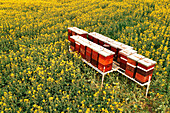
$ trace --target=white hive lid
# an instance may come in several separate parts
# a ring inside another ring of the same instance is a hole
[[[112,55],[116,54],[114,53],[116,52],[113,52],[105,48],[104,47],[102,51],[99,51],[99,55],[100,53],[101,55],[106,57]]]
[[[109,38],[108,37],[107,41],[110,42],[115,41],[113,39]]]
[[[135,61],[138,61],[144,59],[145,57],[139,54],[135,53],[136,54],[133,54],[127,57]]]
[[[98,39],[106,43],[108,43],[108,41],[107,41],[109,38],[101,34],[94,32],[92,32],[88,34],[96,38],[97,39]]]
[[[87,43],[82,40],[79,40],[78,42],[83,45],[85,46],[89,45]]]
[[[125,50],[121,50],[119,53],[124,55],[127,56],[131,55],[132,54],[137,53],[137,51],[130,49],[123,49]]]
[[[70,36],[70,38],[75,39],[73,40],[77,41],[79,40],[79,36],[77,35],[73,35],[75,36]]]
[[[70,36],[70,38],[75,40],[75,36]]]
[[[115,41],[115,44],[117,44],[119,49],[133,49],[133,47],[126,45],[123,43]]]
[[[75,40],[75,41],[80,43],[80,41],[83,41],[87,43],[88,41],[86,38],[85,41],[83,37],[78,35],[74,35],[74,36],[69,37]]]
[[[89,42],[90,41],[80,36],[77,36],[77,37],[76,41],[85,46],[87,46]]]
[[[118,48],[118,46],[115,42],[114,40],[109,40],[108,43],[109,45],[115,48]]]
[[[125,49],[123,47],[124,44],[120,42],[115,41],[114,43],[117,45],[117,48],[121,49]]]
[[[80,36],[80,40],[84,41],[85,42],[87,43],[91,42],[87,39]]]
[[[124,43],[124,47],[128,49],[132,49],[134,48],[128,45],[125,45]]]
[[[91,48],[92,50],[93,48],[93,42],[89,41],[87,43],[87,47]]]
[[[155,64],[156,64],[156,62],[148,58],[144,58],[144,59],[138,61],[138,63],[139,63],[147,67],[151,66]]]
[[[89,33],[85,31],[76,27],[68,27],[68,29],[73,31],[79,34],[86,34]]]
[[[101,51],[105,48],[97,44],[92,42],[91,49],[92,49],[97,52]]]
[[[95,32],[91,32],[87,34],[90,35],[98,39],[98,37],[99,33]]]
[[[98,34],[98,39],[106,43],[108,43],[108,40],[109,38],[101,34]]]

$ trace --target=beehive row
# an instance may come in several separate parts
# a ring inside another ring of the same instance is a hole
[[[83,38],[82,36],[74,35],[75,36],[70,36],[70,47],[72,51],[77,51],[81,55],[83,59],[87,59],[85,60],[90,63],[94,66],[96,67],[103,72],[106,72],[112,69],[113,59],[115,53],[99,45],[92,42],[87,39]]]
[[[113,60],[119,63],[120,63],[120,68],[124,70],[127,75],[133,78],[142,83],[148,82],[149,76],[152,77],[153,72],[156,62],[141,55],[137,54],[137,51],[133,50],[133,47],[126,45],[120,42],[118,42],[105,36],[98,33],[94,32],[89,33],[76,27],[71,27],[69,28],[68,29],[68,39],[71,43],[71,46],[70,46],[73,51],[77,51],[80,52],[81,56],[89,62],[91,62],[94,66],[98,67],[101,71],[105,71],[105,72],[110,70],[113,68],[111,68]],[[98,57],[96,57],[98,59],[95,59],[94,55],[97,54],[95,55],[99,54],[99,59],[100,57],[100,55],[104,57],[107,57],[103,54],[107,54],[107,52],[105,53],[104,51],[111,51],[113,52],[110,60],[108,56],[108,58],[103,58],[103,59],[102,63],[101,60],[99,61]],[[72,38],[70,37],[75,35],[77,35],[81,36],[82,44],[80,40],[80,43],[76,38]],[[80,49],[78,49],[78,42],[80,45]],[[104,68],[99,68],[102,67]],[[101,51],[101,55],[100,53]],[[91,54],[91,58],[90,56]]]

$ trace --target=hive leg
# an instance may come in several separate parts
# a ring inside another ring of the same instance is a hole
[[[147,96],[150,84],[150,81],[151,77],[149,75],[149,79],[146,92],[146,98]]]
[[[102,74],[102,80],[101,87],[103,87],[104,76],[106,75]]]

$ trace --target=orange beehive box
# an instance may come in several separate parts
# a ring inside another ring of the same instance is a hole
[[[82,37],[83,39],[83,37],[76,35],[72,36],[71,35],[70,41],[70,47],[73,48],[71,46],[74,45],[74,51],[77,51],[79,54],[80,50],[80,42],[79,42]],[[73,43],[74,43],[74,44],[73,45]]]
[[[99,56],[98,52],[97,52],[93,50],[92,51],[92,65],[96,67],[98,67],[98,56]]]
[[[137,66],[137,61],[144,59],[145,57],[139,54],[135,53],[136,54],[133,54],[129,56],[128,57],[128,61],[127,62],[135,66]]]
[[[99,41],[99,43],[98,44],[104,47],[108,47],[109,45],[107,40],[109,39],[109,38],[101,34],[98,33],[96,34]]]
[[[146,58],[144,59],[142,60],[144,61],[139,61],[138,64],[139,67],[143,67],[142,68],[147,70],[154,67],[156,63],[156,62],[150,59]]]
[[[99,51],[100,52],[103,48],[104,47],[97,45],[99,44],[93,43],[93,44],[92,48],[93,46],[92,51],[92,64],[93,66],[98,67]]]
[[[79,42],[75,42],[75,52],[76,50],[79,54],[80,52],[80,43]]]
[[[86,46],[82,43],[81,42],[80,49],[80,54],[83,59],[85,59],[85,57],[86,51],[85,53]]]
[[[79,40],[80,44],[80,53],[83,59],[87,58],[86,57],[86,48],[89,42],[87,39],[83,38],[82,38]]]
[[[134,78],[134,74],[136,73],[136,66],[132,65],[129,63],[127,63],[126,67],[125,74],[131,77],[132,78]]]
[[[90,62],[91,64],[92,54],[92,48],[91,50],[92,46],[92,42],[89,41],[88,45],[87,43],[86,52],[86,61]]]
[[[123,49],[125,50],[121,50],[119,53],[119,56],[122,57],[127,60],[127,57],[130,55],[137,53],[137,51],[136,50],[128,49]]]
[[[151,78],[154,70],[154,67],[156,63],[156,62],[150,59],[146,58],[143,59],[138,61],[137,71],[135,77],[135,79],[142,83],[144,83],[148,81],[149,79],[149,75]]]
[[[89,38],[89,40],[93,40],[93,42],[102,46],[108,49],[110,49],[110,45],[109,45],[107,40],[109,39],[109,38],[101,34],[94,32],[92,32],[88,34]]]
[[[88,33],[88,39],[93,42],[94,37],[95,37],[93,33]]]
[[[137,53],[137,51],[130,49],[123,49],[125,50],[121,50],[119,53],[120,61],[120,67],[125,70],[126,69],[127,57],[127,56],[131,55],[135,53]]]
[[[98,63],[98,69],[102,71],[102,72],[106,72],[111,70],[112,68],[112,63],[107,65],[103,65],[100,63]]]
[[[104,47],[107,46],[105,47],[110,46],[107,41],[108,39],[109,38],[103,35],[99,34],[98,33],[99,45],[100,45]]]
[[[87,36],[88,32],[85,31],[76,27],[69,27],[68,30],[68,41],[70,37],[70,36],[77,35],[81,36],[85,38],[87,38]]]
[[[102,71],[103,72],[104,72],[108,71],[112,69],[113,57],[115,53],[107,49],[103,48],[103,50],[101,51],[99,51],[99,56],[98,65],[98,69]]]
[[[72,51],[75,51],[75,41],[74,36],[70,36],[70,47]]]
[[[110,50],[114,52],[115,52],[114,59],[116,61],[117,61],[118,49],[118,45],[115,43],[117,42],[112,39],[108,39],[108,43],[110,46]]]
[[[108,43],[110,46],[110,50],[114,52],[115,52],[115,56],[117,54],[117,50],[118,46],[115,42],[117,42],[111,39],[108,39]]]
[[[102,35],[98,33],[94,32],[88,34],[91,36],[93,36],[93,42],[102,46],[104,45],[104,42],[102,42],[100,37],[102,37]]]
[[[136,54],[133,54],[129,56],[128,55],[127,63],[126,67],[125,74],[133,78],[134,78],[136,73],[137,67],[137,61],[144,59],[145,57],[139,54],[135,53]]]
[[[126,45],[120,42],[117,42],[116,40],[115,44],[117,44],[117,54],[118,52],[117,57],[117,62],[121,63],[120,62],[120,56],[119,52],[122,50],[127,49],[128,50],[132,50],[133,48],[133,47]]]
[[[92,32],[88,34],[88,36],[89,40],[90,40],[95,43],[98,44],[99,43],[98,36],[97,38],[98,33],[94,32]]]

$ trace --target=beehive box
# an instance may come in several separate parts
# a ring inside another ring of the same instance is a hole
[[[144,83],[148,81],[149,79],[149,75],[151,78],[154,70],[154,67],[156,63],[156,62],[150,59],[146,58],[143,59],[138,61],[137,70],[135,77],[136,80],[142,83]]]
[[[93,46],[92,53],[92,62],[91,62],[93,66],[98,67],[99,51],[100,52],[103,48],[103,47],[98,45],[98,44],[93,43],[93,44],[92,48]]]
[[[98,65],[98,69],[102,71],[102,72],[106,72],[112,69],[113,58],[115,53],[105,48],[104,47],[102,51],[99,51],[99,56]]]
[[[110,49],[110,43],[109,45],[108,40],[111,39],[101,34],[97,34],[97,37],[99,41],[98,44],[108,49]]]
[[[94,32],[92,32],[88,34],[88,36],[89,40],[90,40],[95,43],[98,44],[99,43],[98,36],[97,38],[98,33]]]
[[[88,34],[89,38],[89,40],[93,40],[93,42],[102,46],[108,49],[110,49],[110,45],[109,45],[107,40],[109,39],[109,38],[105,36],[95,32],[92,32]]]
[[[114,52],[115,52],[114,59],[116,61],[117,61],[118,49],[118,45],[114,42],[117,42],[111,39],[108,39],[108,43],[110,46],[110,50]]]
[[[137,53],[137,51],[130,49],[123,49],[125,50],[121,50],[119,53],[120,63],[120,67],[125,70],[126,68],[127,58],[128,56],[133,54],[136,53]]]
[[[70,37],[70,36],[77,35],[81,36],[85,38],[87,38],[87,36],[88,32],[85,31],[76,27],[69,27],[68,30],[68,41]]]
[[[137,61],[144,59],[145,57],[139,54],[135,53],[136,54],[129,55],[127,58],[127,63],[126,67],[125,74],[133,78],[134,78],[136,73],[137,67]]]
[[[119,52],[122,50],[126,49],[129,50],[127,49],[132,50],[133,48],[133,47],[126,45],[120,42],[115,41],[115,43],[117,46],[117,62],[121,63],[120,62],[120,56]]]
[[[93,40],[95,36],[95,32],[90,32],[92,33],[88,33],[88,39],[93,42]],[[98,43],[98,42],[97,41],[97,43]]]
[[[97,36],[99,40],[99,45],[104,46],[102,47],[108,48],[109,47],[108,43],[107,39],[108,41],[108,37],[105,36],[100,34],[97,34]]]
[[[81,38],[80,41],[80,53],[83,59],[86,59],[86,48],[88,45],[89,41],[87,39],[83,38]]]
[[[86,61],[90,63],[91,63],[92,55],[92,47],[93,49],[92,42],[90,40],[87,44],[86,51]]]
[[[74,46],[74,50],[71,51],[75,51],[79,53],[80,51],[80,42],[82,37],[83,39],[83,37],[76,35],[72,36],[71,37],[70,42],[70,46],[72,50],[73,46],[72,48],[71,46],[75,45]],[[73,43],[74,43],[75,44],[73,44]]]
[[[70,47],[72,51],[75,51],[75,38],[74,37],[76,36],[70,36]]]

